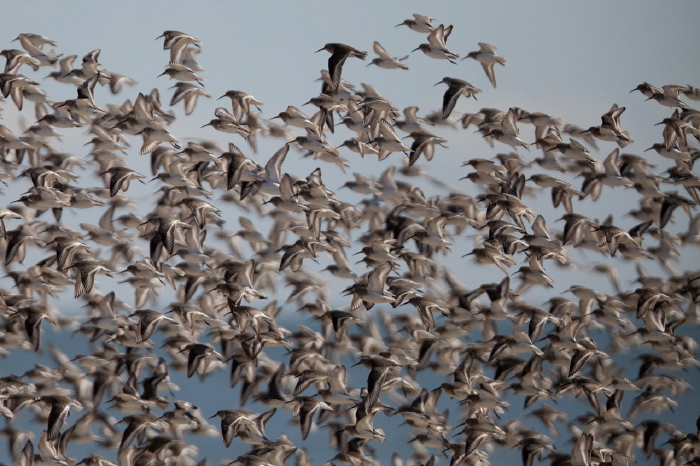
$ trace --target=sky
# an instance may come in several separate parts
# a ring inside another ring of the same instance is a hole
[[[284,143],[280,140],[263,140],[255,155],[240,137],[221,134],[204,124],[214,117],[214,108],[230,106],[228,99],[215,100],[231,88],[248,92],[263,102],[262,118],[271,118],[292,104],[312,114],[312,108],[300,106],[318,94],[320,70],[327,67],[328,52],[314,52],[329,42],[344,43],[369,52],[368,61],[347,59],[342,77],[357,86],[369,83],[400,109],[415,104],[421,117],[441,107],[445,85],[433,86],[445,76],[467,80],[482,90],[476,100],[460,98],[452,118],[490,106],[506,110],[512,106],[542,112],[586,128],[597,124],[614,103],[626,107],[621,124],[636,140],[625,152],[647,155],[662,170],[672,163],[644,150],[661,139],[662,126],[652,126],[671,114],[669,110],[631,90],[643,82],[700,86],[700,61],[694,59],[700,39],[700,5],[690,1],[663,3],[649,1],[533,2],[420,2],[416,1],[358,2],[316,1],[300,2],[130,1],[117,2],[12,2],[4,5],[0,25],[0,48],[19,48],[19,42],[10,42],[21,32],[36,32],[57,41],[56,53],[82,55],[100,48],[99,61],[105,69],[131,77],[139,83],[115,96],[99,85],[95,90],[97,105],[123,100],[158,87],[163,104],[169,102],[174,82],[161,75],[170,57],[158,36],[166,30],[181,30],[202,41],[199,63],[206,69],[204,87],[214,98],[201,98],[194,113],[186,118],[180,103],[175,109],[178,119],[170,129],[182,141],[213,140],[225,145],[229,140],[246,149],[246,153],[262,164]],[[454,189],[476,196],[479,191],[462,178],[470,171],[460,164],[473,157],[488,158],[511,149],[501,144],[492,149],[472,130],[437,128],[436,133],[448,139],[447,148],[438,147],[433,161],[419,160],[433,176]],[[482,41],[498,47],[498,53],[508,60],[507,67],[496,66],[497,89],[491,86],[479,63],[468,58],[455,64],[412,52],[426,37],[397,24],[417,13],[427,15],[455,28],[447,42],[448,49],[464,57]],[[601,219],[612,212],[618,225],[629,229],[638,221],[623,214],[636,205],[636,194],[605,191],[599,202],[575,201],[575,211]],[[351,153],[344,154],[352,160],[346,175],[333,165],[322,165],[324,183],[338,193],[353,172],[379,174],[387,164]],[[453,269],[478,282],[501,279],[501,271],[479,269],[477,278],[469,260],[461,257],[474,247],[467,237],[446,260]],[[365,65],[374,57],[372,42],[378,41],[394,56],[408,55],[409,70],[387,70]],[[0,103],[2,123],[19,133],[22,119],[30,125],[35,120],[31,104],[19,114],[10,101]],[[55,101],[76,97],[74,87],[41,79],[47,72],[43,67],[37,74],[27,71]],[[555,293],[583,280],[608,293],[608,284],[595,276],[557,272]],[[321,162],[302,159],[300,150],[292,148],[283,169],[303,178]],[[83,157],[89,152],[83,130],[59,130],[65,135],[62,149]],[[149,176],[148,156],[138,156],[139,138],[135,136],[127,156],[131,167]],[[537,200],[551,227],[564,211],[551,209],[548,192]],[[140,208],[147,212],[152,207],[149,186],[134,185],[128,193],[144,200]],[[697,268],[698,249],[687,249],[677,266],[682,270]],[[0,359],[0,375],[17,370],[30,361],[17,359],[9,367]],[[603,142],[593,156],[602,161],[615,145]],[[620,264],[627,285],[635,278],[633,264]],[[337,147],[350,135],[341,129],[327,139]],[[698,413],[676,415],[675,422],[691,426]],[[235,454],[223,452],[219,437],[206,450],[234,458]],[[1,206],[19,197],[14,190],[0,192]],[[521,137],[534,143],[532,126],[521,125]],[[527,158],[541,157],[539,149],[517,151]],[[235,211],[227,219],[230,229],[237,229]],[[99,282],[130,292],[106,277]],[[403,155],[394,153],[388,161],[399,165]],[[679,230],[685,226],[684,214],[678,214]],[[168,303],[169,290],[163,290],[162,302]],[[87,221],[69,214],[69,222]],[[9,289],[8,278],[0,278],[0,284]],[[661,269],[653,263],[647,266],[653,272]],[[532,300],[540,298],[534,289]],[[692,380],[700,382],[696,372]]]

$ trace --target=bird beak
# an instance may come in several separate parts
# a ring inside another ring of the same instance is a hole
[[[225,95],[223,95],[216,100],[219,100],[223,98],[227,96]]]
[[[420,47],[418,47],[414,49],[409,53],[412,53],[420,49]]]
[[[325,50],[325,47],[324,47],[320,49],[315,52],[316,53],[320,52],[321,51]]]
[[[443,83],[443,81],[441,81],[435,84],[433,85],[436,86]]]

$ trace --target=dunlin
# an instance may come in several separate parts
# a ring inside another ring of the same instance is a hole
[[[325,50],[331,53],[331,56],[328,61],[328,69],[331,79],[331,89],[333,92],[337,91],[340,83],[343,65],[348,57],[355,57],[363,60],[367,57],[367,52],[361,51],[345,44],[337,43],[327,43],[326,45],[317,51],[318,52]]]
[[[494,70],[494,65],[498,63],[503,66],[507,65],[507,60],[504,58],[496,55],[496,47],[487,43],[479,42],[480,50],[478,51],[469,52],[463,59],[471,58],[481,63],[484,70],[490,82],[495,89],[496,87],[496,80]]]

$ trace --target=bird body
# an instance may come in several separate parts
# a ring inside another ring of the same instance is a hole
[[[442,118],[445,119],[449,117],[453,110],[459,97],[463,95],[468,98],[482,91],[470,83],[460,79],[448,77],[444,77],[441,81],[435,84],[436,85],[443,83],[447,84],[448,88],[443,97],[442,114]]]
[[[489,80],[494,88],[496,88],[496,82],[494,69],[494,65],[497,63],[505,67],[508,61],[504,58],[496,55],[496,47],[483,42],[479,42],[480,50],[478,51],[469,52],[463,59],[470,58],[480,62]]]
[[[371,63],[366,66],[375,65],[381,68],[390,69],[395,69],[400,68],[408,71],[409,67],[401,62],[409,57],[407,56],[399,58],[391,56],[386,50],[379,42],[375,41],[373,45],[373,49],[378,56],[378,58],[373,59]]]
[[[347,58],[352,57],[359,58],[363,60],[367,57],[367,52],[359,50],[347,45],[339,43],[328,43],[316,52],[319,52],[325,50],[331,53],[331,56],[328,61],[328,70],[331,80],[331,91],[336,92],[338,89],[340,84],[342,69]]]
[[[412,51],[421,50],[426,55],[431,58],[438,59],[445,59],[456,64],[455,60],[460,56],[451,52],[446,47],[446,42],[452,31],[452,25],[445,27],[442,23],[439,26],[430,32],[427,38],[428,42],[420,45]]]

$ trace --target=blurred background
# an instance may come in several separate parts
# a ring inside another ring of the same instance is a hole
[[[661,174],[674,163],[644,150],[662,141],[662,126],[654,126],[673,112],[633,90],[639,83],[700,85],[700,62],[695,57],[699,40],[700,6],[691,0],[662,4],[650,1],[590,2],[450,2],[431,4],[414,1],[368,2],[196,2],[173,1],[127,2],[13,2],[3,5],[0,32],[1,48],[20,48],[14,40],[19,33],[34,32],[57,41],[56,53],[82,55],[100,48],[99,62],[109,71],[126,75],[138,82],[115,96],[104,86],[95,87],[95,102],[103,108],[157,88],[165,105],[169,101],[174,81],[162,75],[170,54],[156,37],[166,30],[181,30],[200,40],[203,85],[213,98],[200,98],[194,113],[185,117],[181,103],[172,108],[178,119],[168,128],[181,142],[211,140],[224,147],[232,141],[262,166],[285,141],[263,137],[254,152],[240,136],[221,133],[207,125],[218,106],[230,107],[229,99],[215,100],[229,90],[243,90],[263,102],[261,118],[270,119],[291,104],[312,114],[314,108],[301,106],[320,92],[319,71],[327,67],[328,52],[313,53],[329,42],[341,42],[369,52],[367,61],[347,59],[342,78],[360,88],[363,83],[370,85],[400,109],[418,105],[420,117],[440,109],[446,85],[433,85],[447,76],[466,80],[482,90],[474,99],[460,98],[450,120],[483,108],[519,108],[548,114],[584,128],[600,124],[600,117],[615,104],[626,108],[620,123],[636,141],[622,151],[645,156]],[[418,162],[434,180],[396,176],[419,186],[430,196],[458,192],[477,197],[483,190],[464,178],[472,169],[461,165],[470,158],[489,158],[512,148],[498,143],[492,149],[475,130],[440,126],[433,131],[448,141],[429,163],[423,157]],[[635,263],[574,250],[571,267],[547,269],[557,284],[551,289],[534,288],[523,296],[537,307],[578,283],[608,294],[614,292],[608,280],[591,270],[593,262],[611,264],[620,271],[623,289],[637,289]],[[411,51],[425,41],[425,36],[398,24],[415,13],[435,17],[435,23],[455,26],[446,46],[462,57],[479,48],[478,41],[493,44],[508,66],[496,66],[497,89],[492,87],[478,61],[467,59],[454,64]],[[304,151],[292,147],[282,170],[302,179],[320,165],[325,185],[349,203],[360,202],[364,197],[341,187],[356,172],[376,177],[391,164],[402,168],[407,157],[397,152],[384,161],[344,151],[349,163],[345,174],[337,166],[301,157]],[[181,387],[170,399],[186,399],[199,405],[205,416],[239,406],[239,389],[230,389],[226,371],[217,371],[201,382],[172,372],[173,382]],[[37,363],[52,364],[46,349],[53,344],[70,357],[91,352],[85,336],[59,332],[45,324],[40,353],[11,349],[0,361],[0,376],[23,374]],[[599,201],[574,200],[574,211],[601,220],[612,214],[616,226],[628,229],[640,222],[627,213],[637,207],[638,195],[632,190],[604,188]],[[478,265],[467,255],[475,246],[475,234],[456,238],[449,254],[439,259],[470,288],[503,278],[497,267]],[[408,459],[413,431],[398,417],[378,416],[374,424],[388,432],[384,444],[373,443],[377,460],[386,465],[394,451]],[[301,441],[298,426],[276,422],[268,426],[269,439],[286,432],[296,445],[306,447],[317,465],[333,457],[323,428]],[[232,460],[249,449],[238,440],[227,450],[219,437],[186,437],[199,448],[199,459]],[[660,418],[690,433],[699,414],[696,394],[691,390],[678,398],[675,412],[664,412]],[[0,103],[2,123],[17,134],[36,121],[33,104],[19,112],[9,100]],[[87,160],[90,137],[83,128],[61,129],[60,150]],[[75,87],[44,78],[50,69],[25,70],[55,102],[75,97]],[[373,41],[378,41],[394,56],[405,56],[409,70],[388,70],[369,65]],[[527,204],[545,217],[549,229],[562,229],[563,208],[553,209],[547,189]],[[270,220],[225,203],[220,205],[227,230],[238,230],[238,216],[247,215],[263,233],[271,227]],[[127,195],[137,200],[142,215],[154,209],[156,183],[133,183]],[[138,153],[142,138],[134,136],[127,152],[129,167],[151,178],[150,157]],[[113,290],[133,306],[133,291],[117,273],[113,278],[100,276],[97,287],[104,293]],[[81,317],[85,311],[69,290],[50,299],[63,315]],[[329,287],[329,303],[335,308],[347,308],[350,300],[340,292],[352,283],[324,275]],[[297,324],[317,326],[297,310],[296,303],[286,303],[277,322],[293,330]],[[544,432],[544,427],[525,415],[521,398],[513,396],[501,422],[519,419]],[[29,179],[10,180],[0,195],[0,206],[7,206],[31,186]],[[697,270],[699,255],[696,246],[688,246],[673,263],[678,272]],[[556,408],[569,413],[569,422],[590,409],[585,399],[568,399]],[[69,225],[98,222],[97,213],[66,210],[63,221]],[[633,378],[639,363],[634,352],[614,355],[614,360]],[[518,451],[498,449],[491,456],[492,464],[519,460]],[[21,412],[15,424],[40,436],[43,427]],[[70,455],[79,459],[93,452],[115,456],[89,445],[71,445]],[[149,307],[162,311],[176,296],[168,286]],[[364,387],[367,371],[360,367],[350,370],[348,385]],[[331,145],[338,146],[352,134],[338,125],[335,134],[326,134]],[[687,228],[685,213],[678,213],[667,229],[677,234]],[[416,381],[432,391],[442,383],[419,371]],[[617,145],[599,141],[599,150],[591,153],[601,162]],[[647,260],[642,265],[651,275],[667,274],[657,261]],[[693,388],[700,384],[697,368],[679,375]],[[99,186],[102,182],[85,169],[80,186]],[[439,408],[450,408],[456,426],[459,409],[443,394]],[[528,162],[543,155],[534,145],[530,150],[516,150]],[[520,124],[520,137],[534,144],[533,126]],[[580,187],[582,180],[566,173],[546,172]],[[39,249],[29,249],[25,266],[44,257]],[[697,340],[700,334],[695,323],[680,330]],[[8,449],[0,443],[0,461],[10,464]],[[282,349],[265,350],[271,358],[287,358]],[[571,448],[564,433],[556,446],[566,452]],[[328,262],[305,264],[319,274]],[[589,333],[602,348],[606,334]],[[259,413],[266,408],[251,401],[246,407]],[[535,163],[526,175],[545,172]],[[5,276],[0,286],[10,289],[14,283]],[[284,303],[288,289],[280,288],[279,300]],[[348,368],[357,361],[349,357],[342,361]],[[355,240],[349,254],[363,247]],[[13,263],[7,272],[23,267]],[[147,252],[147,240],[139,245]]]

